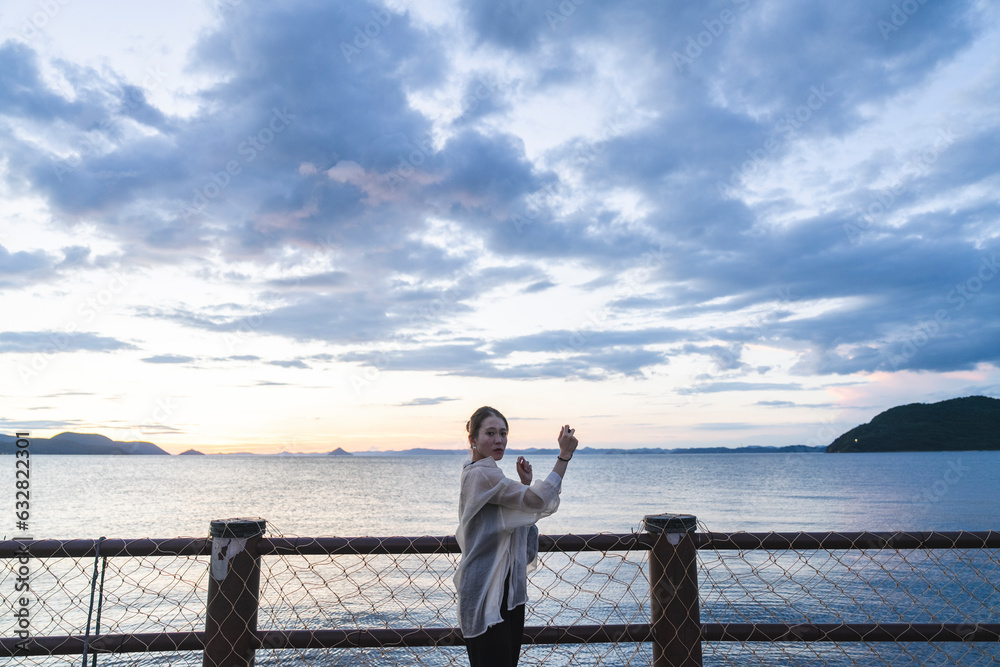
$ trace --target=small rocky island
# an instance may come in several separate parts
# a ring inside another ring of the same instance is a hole
[[[951,451],[986,450],[1000,450],[1000,399],[983,396],[972,396],[947,400],[930,404],[916,403],[891,408],[873,418],[869,423],[858,426],[843,434],[827,447],[825,451],[833,453],[856,452]]]

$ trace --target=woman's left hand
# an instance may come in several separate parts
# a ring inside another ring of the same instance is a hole
[[[532,468],[529,462],[522,456],[516,460],[516,469],[519,477],[522,484],[530,485],[532,481]]]

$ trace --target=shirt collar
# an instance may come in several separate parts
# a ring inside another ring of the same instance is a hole
[[[464,469],[474,465],[480,465],[486,467],[498,467],[496,461],[491,457],[487,457],[474,462],[470,459],[464,465]]]

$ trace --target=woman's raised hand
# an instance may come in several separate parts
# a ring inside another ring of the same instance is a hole
[[[530,485],[532,481],[532,467],[528,461],[523,456],[519,456],[516,462],[516,469],[519,477],[522,484]]]
[[[579,443],[574,434],[576,431],[567,424],[563,426],[558,437],[558,442],[561,456],[565,458],[571,458]]]

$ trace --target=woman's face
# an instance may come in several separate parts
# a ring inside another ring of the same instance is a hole
[[[473,462],[487,458],[492,458],[497,461],[503,458],[507,442],[507,427],[502,419],[492,415],[483,420],[475,440],[470,435],[470,444],[473,450],[472,456]]]

